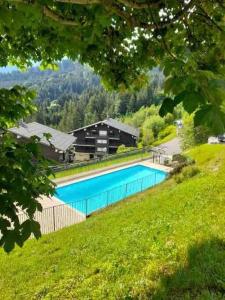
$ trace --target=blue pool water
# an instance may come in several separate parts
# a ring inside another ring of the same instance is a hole
[[[97,176],[93,178],[84,180],[57,188],[55,196],[62,201],[67,204],[85,214],[88,215],[95,211],[105,207],[109,205],[148,188],[165,180],[167,173],[159,170],[140,165],[136,165],[131,167],[126,168],[103,175]]]

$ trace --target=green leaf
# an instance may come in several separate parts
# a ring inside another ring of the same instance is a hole
[[[172,98],[167,97],[167,98],[164,99],[159,111],[159,115],[162,117],[163,117],[168,113],[172,113],[174,109],[174,102]]]
[[[41,237],[41,233],[40,224],[36,221],[32,220],[31,224],[32,228],[32,232],[37,240],[38,239]]]
[[[4,235],[3,242],[3,246],[4,250],[8,253],[12,251],[15,246],[15,234],[13,230],[9,230],[11,231],[6,231],[8,232]]]
[[[178,103],[183,103],[183,106],[185,110],[189,113],[193,113],[203,102],[204,104],[204,100],[201,94],[197,92],[193,91],[189,91],[185,90],[179,94],[174,98],[175,105],[180,104]]]
[[[30,237],[31,233],[33,233],[36,239],[40,238],[41,237],[40,224],[36,221],[32,219],[27,219],[26,221],[21,224],[22,232],[22,238],[24,241]]]
[[[208,126],[215,134],[220,134],[225,132],[225,114],[216,106],[210,104],[202,106],[195,114],[194,119],[194,125],[197,126],[204,124]]]

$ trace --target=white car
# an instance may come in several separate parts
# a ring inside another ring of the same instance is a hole
[[[208,144],[219,144],[220,142],[218,138],[219,137],[212,136],[208,138]]]
[[[219,142],[221,143],[225,143],[225,134],[221,134],[223,135],[219,135],[218,138]]]

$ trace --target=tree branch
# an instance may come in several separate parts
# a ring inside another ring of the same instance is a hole
[[[54,0],[55,2],[60,3],[76,4],[85,5],[99,4],[103,6],[108,11],[114,13],[126,21],[128,26],[132,28],[137,27],[147,29],[147,30],[152,29],[164,28],[170,25],[179,20],[187,13],[189,9],[194,7],[196,0],[192,0],[187,4],[172,17],[174,18],[167,18],[167,20],[159,22],[157,24],[139,21],[136,16],[133,15],[125,10],[124,9],[123,5],[130,7],[141,9],[142,8],[150,8],[159,4],[161,1],[146,3],[148,2],[138,2],[134,0],[120,0],[116,1],[108,0]],[[48,17],[55,21],[64,25],[76,26],[80,24],[75,21],[67,19],[57,13],[46,6],[44,6],[44,14]],[[29,4],[28,0],[11,0],[17,2],[21,2]]]
[[[66,19],[59,15],[55,12],[50,9],[46,6],[45,7],[44,5],[43,10],[44,15],[59,23],[64,25],[75,26],[79,25],[81,24],[74,21]]]
[[[188,4],[185,5],[184,9],[177,12],[174,16],[174,17],[166,21],[162,21],[156,24],[158,25],[154,27],[157,28],[164,28],[172,24],[176,21],[180,20],[190,8],[194,7],[195,3],[195,0],[191,0]],[[147,29],[150,28],[155,28],[151,26],[153,25],[151,24],[146,24],[142,23],[141,25],[143,26],[140,26]]]
[[[154,8],[154,7],[157,8],[161,2],[161,0],[159,0],[156,2],[147,1],[145,2],[140,2],[132,0],[119,0],[117,1],[123,4],[123,5],[128,7],[130,8],[137,9]]]
[[[56,2],[66,3],[73,4],[88,5],[97,4],[101,4],[101,0],[53,0]]]
[[[203,17],[209,21],[210,21],[210,23],[214,25],[219,31],[224,32],[224,30],[214,21],[210,15],[208,15],[208,14],[204,9],[202,6],[198,5],[198,7],[202,12],[203,13],[199,13],[197,14]]]
[[[162,40],[162,44],[166,52],[174,59],[176,59],[176,57],[170,50],[170,49],[167,44],[165,40],[163,35],[161,35]],[[157,22],[156,22],[153,14],[151,10],[150,9],[150,13],[151,19],[154,24],[156,28],[157,29],[159,30],[160,28],[158,26]],[[161,45],[161,41],[156,37],[155,38]]]

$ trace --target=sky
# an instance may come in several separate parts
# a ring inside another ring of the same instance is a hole
[[[18,70],[17,67],[13,66],[9,66],[5,67],[0,67],[0,73],[9,73],[13,71]]]

